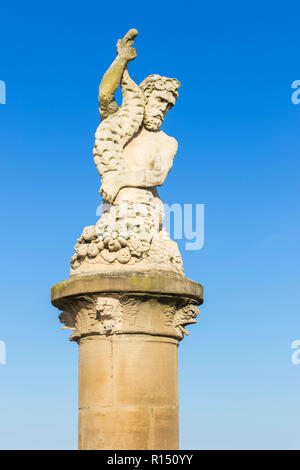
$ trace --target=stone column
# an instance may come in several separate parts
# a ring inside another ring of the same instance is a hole
[[[70,339],[79,343],[79,449],[125,449],[132,450],[179,449],[178,424],[178,385],[177,350],[179,342],[187,332],[185,326],[194,322],[198,312],[197,305],[202,304],[202,286],[180,275],[165,270],[145,273],[129,272],[85,274],[78,274],[52,287],[52,303],[64,312],[59,316],[65,327],[73,330]]]

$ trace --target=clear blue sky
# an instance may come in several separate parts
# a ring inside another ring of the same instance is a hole
[[[178,78],[182,84],[177,105],[167,116],[163,129],[179,141],[179,148],[173,169],[160,193],[166,203],[205,203],[205,248],[196,252],[182,250],[186,275],[205,286],[205,299],[197,326],[190,327],[191,335],[182,342],[179,350],[181,447],[198,449],[265,448],[300,449],[299,409],[300,367],[291,363],[291,342],[300,338],[299,321],[299,195],[300,107],[291,103],[291,83],[300,78],[299,3],[282,1],[146,2],[57,1],[29,2],[1,2],[1,79],[7,84],[7,104],[0,107],[1,197],[1,304],[0,339],[7,343],[7,365],[0,365],[0,449],[71,449],[76,447],[77,395],[77,345],[69,342],[57,319],[58,312],[50,303],[50,287],[67,277],[74,244],[83,227],[96,222],[99,180],[92,156],[94,133],[98,124],[97,89],[101,76],[114,58],[116,40],[133,26],[140,31],[136,43],[138,58],[130,64],[130,74],[139,83],[145,76],[154,73]]]

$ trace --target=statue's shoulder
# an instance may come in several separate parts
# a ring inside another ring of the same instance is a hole
[[[158,133],[159,137],[163,143],[164,142],[167,146],[168,144],[168,149],[171,149],[175,151],[175,153],[177,152],[178,144],[177,140],[173,137],[170,136],[161,130]]]

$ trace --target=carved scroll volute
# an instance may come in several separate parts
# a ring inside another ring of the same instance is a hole
[[[74,341],[78,341],[82,335],[87,334],[91,329],[96,312],[95,307],[95,303],[93,298],[88,296],[81,296],[66,300],[62,306],[64,310],[59,316],[59,321],[65,325],[62,329],[68,329],[73,330],[73,332],[69,339]]]
[[[130,329],[131,327],[135,327],[137,320],[138,312],[141,300],[135,296],[123,295],[120,298],[120,302],[122,310],[123,326],[124,329]]]
[[[71,329],[73,332],[69,339],[72,341],[78,341],[83,337],[93,335],[103,335],[112,334],[121,331],[121,308],[119,300],[114,296],[101,296],[93,295],[91,296],[82,296],[74,298],[65,302],[64,310],[59,316],[59,320],[65,325],[62,329]]]
[[[184,327],[190,324],[192,324],[197,323],[196,318],[199,314],[199,310],[196,303],[190,302],[188,302],[183,306],[177,309],[175,314],[174,316],[173,325],[179,330],[181,334],[181,338],[183,338],[184,334],[189,335],[189,333]]]

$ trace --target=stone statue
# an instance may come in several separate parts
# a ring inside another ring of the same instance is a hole
[[[170,239],[163,227],[164,212],[162,203],[158,195],[157,187],[163,184],[172,166],[178,147],[177,141],[160,130],[166,114],[175,104],[180,84],[177,79],[151,75],[142,81],[139,87],[130,77],[128,71],[128,63],[136,58],[136,50],[131,46],[138,33],[132,28],[124,37],[117,42],[117,57],[102,78],[99,89],[99,106],[101,122],[97,129],[94,150],[94,160],[101,177],[100,193],[103,197],[104,213],[96,225],[85,228],[75,247],[76,252],[71,261],[71,274],[103,270],[107,270],[108,265],[119,270],[121,264],[125,269],[138,268],[143,270],[155,267],[174,271],[183,274],[181,257],[176,243]],[[124,101],[119,109],[114,98],[114,94],[120,84]]]
[[[129,76],[127,68],[128,62],[136,58],[136,51],[131,45],[138,32],[132,28],[117,44],[118,56],[103,77],[99,89],[99,105],[102,122],[97,131],[94,152],[95,163],[102,178],[100,193],[108,202],[113,203],[120,190],[126,187],[145,188],[157,197],[156,186],[162,185],[173,164],[173,160],[177,151],[177,141],[173,138],[166,135],[160,128],[166,114],[175,104],[178,94],[177,90],[180,85],[178,80],[154,75],[149,76],[138,87]],[[124,102],[119,109],[113,96],[120,83]]]
[[[177,149],[177,141],[159,129],[166,115],[175,104],[180,84],[177,79],[151,75],[138,86],[129,76],[127,66],[137,56],[132,44],[138,32],[132,28],[117,44],[117,57],[103,77],[99,89],[99,105],[101,120],[95,135],[94,160],[101,177],[102,215],[97,222],[84,228],[75,246],[75,253],[71,259],[71,277],[52,287],[51,295],[52,303],[62,312],[59,317],[63,327],[72,331],[70,340],[79,343],[79,392],[78,449],[133,450],[174,450],[179,448],[178,383],[178,367],[177,354],[179,342],[189,333],[186,327],[195,323],[203,297],[203,286],[185,277],[177,243],[171,240],[163,226],[164,207],[156,189],[163,184],[172,166]],[[119,108],[113,96],[120,84],[124,101]]]

